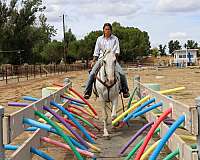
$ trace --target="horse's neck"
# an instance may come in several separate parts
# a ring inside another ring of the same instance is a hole
[[[104,82],[106,81],[105,70],[104,66],[102,66],[99,71],[98,74],[99,78]]]

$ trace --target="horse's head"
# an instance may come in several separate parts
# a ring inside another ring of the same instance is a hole
[[[108,52],[110,53],[107,53],[105,57],[103,59],[103,63],[106,79],[107,77],[107,83],[111,85],[112,84],[115,82],[115,70],[116,62],[117,62],[115,54],[111,53],[113,52]]]

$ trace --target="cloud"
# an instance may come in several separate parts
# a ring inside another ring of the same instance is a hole
[[[119,20],[121,19],[126,20],[126,19],[130,20],[130,17],[135,15],[142,9],[140,0],[55,0],[44,0],[42,5],[46,6],[45,14],[47,18],[48,23],[55,26],[56,29],[58,29],[58,35],[62,35],[62,15],[64,14],[66,15],[65,20],[67,27],[68,28],[72,28],[75,32],[76,35],[81,35],[85,34],[91,30],[101,29],[102,27],[101,25],[105,22],[121,21]],[[84,36],[80,36],[78,37],[82,37]]]
[[[54,12],[55,16],[59,13],[65,13],[70,15],[73,14],[79,16],[85,17],[92,16],[108,16],[106,17],[114,16],[112,17],[124,16],[133,15],[138,12],[141,8],[139,4],[138,5],[137,0],[72,0],[74,1],[68,0],[56,0],[58,1],[52,0],[45,0],[44,2],[47,7],[47,9],[46,13],[50,12]]]
[[[180,40],[187,39],[188,37],[186,33],[184,32],[174,32],[169,34],[169,38],[175,40],[175,39]]]
[[[189,12],[200,11],[200,0],[159,0],[156,6],[156,10],[158,11],[171,12]]]
[[[186,39],[188,37],[186,33],[184,32],[174,32],[169,34],[169,38],[174,39]]]
[[[132,15],[136,13],[140,10],[140,6],[136,3],[133,3],[137,1],[131,0],[133,1],[128,0],[120,1],[115,0],[107,1],[104,0],[100,3],[94,3],[96,2],[90,3],[85,3],[81,5],[80,6],[80,12],[84,13],[85,14],[92,14],[108,16],[116,16],[114,17],[121,16],[127,16]]]
[[[124,26],[133,26],[146,31],[149,33],[151,42],[153,44],[163,44],[168,42],[168,40],[175,39],[184,41],[188,39],[193,39],[199,41],[200,37],[198,33],[200,32],[199,26],[200,24],[199,18],[200,12],[200,0],[43,0],[43,4],[47,7],[45,14],[48,18],[47,20],[50,25],[54,25],[58,33],[55,38],[60,40],[63,36],[62,29],[62,16],[63,14],[67,15],[65,20],[67,28],[72,28],[72,31],[77,37],[82,38],[88,33],[93,30],[97,30],[102,29],[103,22],[109,22],[111,23],[115,21],[120,22]]]
[[[52,13],[45,13],[45,15],[47,18],[48,22],[52,23],[56,23],[60,21],[61,22],[62,21],[61,17],[55,16],[54,12],[50,12]]]

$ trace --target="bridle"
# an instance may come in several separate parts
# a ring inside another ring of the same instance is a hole
[[[95,77],[98,81],[106,87],[108,91],[108,100],[110,103],[110,89],[116,84],[118,80],[116,75],[115,72],[116,74],[115,68],[117,67],[114,67],[114,82],[113,83],[109,85],[107,84],[108,80],[108,79],[105,66],[103,62],[101,62],[100,67],[98,69],[97,73]],[[98,73],[100,74],[100,72],[99,72],[102,67],[103,67],[104,75],[104,77],[107,79],[104,81],[100,78],[101,76],[99,78]],[[103,59],[105,56],[104,54]]]

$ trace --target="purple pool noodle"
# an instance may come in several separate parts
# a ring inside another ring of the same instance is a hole
[[[29,105],[29,103],[25,103],[15,102],[8,102],[8,106],[16,106],[17,108],[17,106],[21,107],[25,107]]]
[[[171,125],[175,122],[172,120],[164,120],[164,123],[168,125]]]
[[[165,121],[163,122],[167,125],[172,125],[173,123],[169,121]]]
[[[67,96],[61,95],[61,97],[69,100],[72,101],[82,104],[85,104],[85,102],[72,98]]]
[[[164,122],[173,122],[171,123],[175,122],[175,120],[170,118],[166,118],[165,120],[164,118]]]
[[[122,155],[126,150],[137,138],[139,136],[149,127],[155,122],[150,122],[148,123],[139,130],[137,132],[128,142],[129,143],[125,144],[123,148],[119,151],[119,155]]]
[[[75,105],[80,107],[84,107],[84,104],[81,104],[74,101],[68,100],[66,100],[67,103]]]
[[[75,106],[86,107],[84,106],[86,105],[82,104],[72,101],[70,101],[70,104],[77,105]]]
[[[170,119],[166,119],[163,121],[172,122],[176,122],[174,120]]]
[[[70,130],[72,134],[74,134],[75,137],[87,148],[89,148],[88,144],[87,144],[83,138],[74,130],[72,128],[63,118],[54,111],[49,108],[50,107],[44,106],[43,109],[47,111],[53,115],[55,116],[55,118],[59,120],[66,128]]]
[[[174,121],[175,123],[175,120],[169,117],[165,118],[164,120],[170,121]]]

